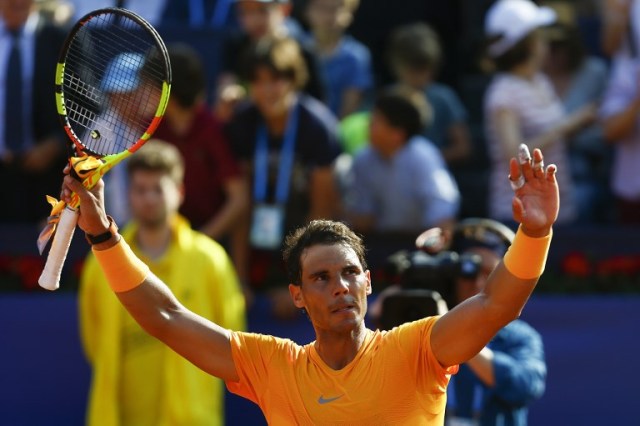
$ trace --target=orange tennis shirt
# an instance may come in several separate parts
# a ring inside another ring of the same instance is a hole
[[[288,424],[313,425],[325,424],[340,425],[382,425],[386,424],[443,425],[446,400],[446,387],[452,374],[457,373],[457,366],[443,368],[435,358],[431,350],[430,339],[431,331],[438,317],[430,317],[417,321],[408,323],[389,331],[368,331],[363,345],[353,361],[341,370],[333,370],[326,365],[315,350],[313,343],[301,346],[287,339],[251,333],[234,332],[231,339],[232,353],[239,378],[238,382],[226,382],[229,390],[258,404],[269,424],[277,425]]]

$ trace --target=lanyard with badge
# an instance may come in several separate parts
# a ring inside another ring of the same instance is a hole
[[[253,211],[250,239],[252,247],[263,249],[278,249],[284,236],[284,229],[285,207],[289,194],[291,174],[293,170],[298,122],[298,106],[294,105],[291,109],[284,134],[276,183],[274,203],[267,203],[267,196],[269,165],[268,134],[266,125],[259,126],[256,137],[256,146],[254,158],[254,185],[253,196],[255,204]]]

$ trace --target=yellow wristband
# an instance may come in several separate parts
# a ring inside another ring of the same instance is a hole
[[[503,262],[508,271],[520,279],[534,279],[540,277],[544,271],[550,244],[552,237],[552,230],[546,237],[535,238],[528,236],[519,228],[510,247],[504,257]]]
[[[92,251],[105,274],[108,282],[112,290],[117,293],[128,291],[140,285],[145,279],[150,272],[149,267],[138,258],[136,256],[121,236],[117,244],[105,250],[100,250],[92,249]]]

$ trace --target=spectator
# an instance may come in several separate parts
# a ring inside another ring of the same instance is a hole
[[[549,41],[549,54],[546,59],[544,69],[556,93],[561,100],[565,111],[570,114],[587,105],[599,103],[603,96],[608,75],[607,65],[603,59],[593,56],[588,56],[578,29],[574,25],[557,23],[544,32]],[[569,139],[569,159],[574,188],[578,223],[591,223],[611,220],[611,205],[609,183],[609,177],[611,162],[611,148],[605,142],[601,123],[595,122],[590,126],[578,132]]]
[[[611,74],[601,107],[600,113],[603,121],[605,139],[615,145],[614,158],[612,168],[611,189],[616,200],[616,218],[620,223],[631,224],[640,224],[640,178],[637,172],[638,164],[640,164],[640,134],[638,117],[640,113],[640,86],[638,80],[640,73],[640,60],[621,57],[614,61]]]
[[[105,139],[118,142],[111,145],[114,150],[108,154],[116,153],[115,146],[128,146],[131,140],[140,136],[139,132],[141,131],[139,123],[151,116],[155,112],[131,107],[131,99],[136,97],[136,93],[140,90],[146,90],[140,79],[142,69],[145,63],[145,57],[140,53],[132,53],[128,52],[116,55],[108,64],[98,86],[106,95],[108,112],[101,113],[95,125]],[[131,219],[127,195],[128,177],[124,167],[114,167],[105,177],[105,199],[113,206],[112,215],[118,225],[122,226]],[[147,94],[137,99],[148,99]],[[112,124],[117,121],[113,118],[117,116],[118,126]]]
[[[427,24],[417,23],[401,27],[394,32],[391,37],[388,56],[391,67],[399,83],[404,84],[417,90],[423,91],[433,110],[432,119],[423,130],[422,134],[440,149],[446,162],[450,167],[464,163],[471,153],[472,148],[467,123],[467,114],[465,108],[453,89],[446,85],[435,81],[442,61],[442,53],[438,36]]]
[[[62,177],[61,171],[66,160],[65,139],[53,99],[53,73],[59,52],[66,36],[65,28],[43,19],[38,12],[32,0],[5,0],[0,3],[0,70],[2,89],[0,93],[0,178],[5,183],[0,191],[3,207],[0,212],[0,221],[7,223],[37,223],[48,216],[49,208],[45,196],[49,194],[57,194]]]
[[[134,425],[139,426],[165,424],[200,425],[224,425],[224,389],[221,381],[207,374],[147,334],[132,319],[105,285],[105,277],[93,255],[89,255],[81,274],[79,297],[80,326],[83,347],[93,371],[87,418],[87,425]],[[153,140],[146,143],[127,164],[129,176],[129,197],[133,219],[122,231],[122,235],[138,256],[146,261],[155,275],[159,277],[177,294],[182,295],[183,305],[225,328],[245,328],[244,301],[233,266],[223,248],[211,239],[191,229],[185,219],[177,213],[183,194],[182,182],[184,167],[177,149],[168,143]]]
[[[282,37],[290,37],[295,40],[301,36],[301,30],[295,21],[287,18],[291,10],[290,0],[234,0],[236,11],[240,26],[240,31],[232,34],[224,40],[223,52],[222,69],[218,79],[217,91],[214,103],[214,112],[222,122],[228,121],[236,107],[244,98],[247,80],[243,78],[247,68],[247,58],[258,43],[265,38]],[[303,87],[304,92],[320,100],[325,100],[324,91],[319,73],[319,67],[317,58],[308,48],[296,41],[299,45],[305,62],[308,76]]]
[[[542,395],[545,389],[546,371],[543,342],[540,334],[524,321],[517,318],[498,331],[494,338],[474,357],[460,366],[458,373],[452,377],[447,392],[447,412],[445,424],[450,426],[473,424],[485,426],[496,425],[527,426],[528,406]],[[511,244],[514,234],[509,228],[493,220],[471,218],[461,221],[456,227],[449,249],[465,257],[475,256],[474,261],[470,261],[455,281],[456,304],[461,303],[483,291],[490,275]]]
[[[455,221],[460,200],[457,186],[450,174],[439,150],[420,134],[429,113],[428,105],[421,93],[402,87],[396,87],[385,91],[376,98],[370,120],[370,144],[355,155],[352,173],[353,177],[348,186],[345,204],[346,216],[356,231],[363,232],[400,232],[414,235],[427,227],[439,226],[448,229]]]
[[[306,16],[310,26],[309,44],[319,59],[321,73],[326,94],[326,103],[335,115],[340,118],[344,117],[361,109],[369,91],[373,85],[370,54],[368,48],[358,41],[345,33],[353,19],[353,15],[359,4],[359,0],[312,0],[307,3]]]
[[[558,166],[558,179],[561,183],[563,204],[558,219],[558,224],[566,224],[575,220],[576,208],[568,160],[567,137],[595,119],[595,105],[587,105],[569,115],[565,111],[549,80],[542,72],[547,46],[538,28],[555,22],[555,14],[552,9],[537,6],[529,0],[498,0],[489,10],[485,18],[485,31],[489,41],[488,52],[498,71],[491,81],[484,98],[485,128],[489,155],[492,163],[489,185],[489,213],[492,218],[513,225],[509,204],[512,197],[512,190],[504,179],[503,171],[508,167],[509,158],[517,153],[518,147],[521,143],[544,149],[547,160]]]
[[[177,147],[185,162],[185,198],[179,212],[190,221],[192,227],[223,243],[230,243],[229,237],[236,229],[240,219],[246,212],[249,202],[248,187],[230,147],[221,125],[210,113],[205,102],[205,89],[206,83],[202,61],[197,51],[187,45],[179,43],[167,46],[172,67],[172,83],[171,94],[163,120],[155,133],[155,137],[171,143]],[[231,245],[234,260],[239,256]]]
[[[431,106],[432,111],[431,118],[420,132],[439,148],[447,164],[452,169],[465,163],[472,150],[467,123],[467,113],[456,93],[447,85],[434,81],[441,62],[441,50],[437,34],[425,23],[416,23],[402,26],[394,31],[390,37],[387,56],[389,64],[396,78],[396,82],[422,92]],[[341,131],[345,148],[349,153],[355,153],[365,144],[368,138],[366,127],[368,112],[359,112],[344,118],[341,122]]]
[[[286,281],[278,253],[283,237],[291,230],[310,219],[334,217],[337,198],[331,165],[341,151],[336,131],[337,122],[334,116],[322,103],[300,91],[304,85],[307,73],[298,43],[289,38],[263,39],[253,50],[248,63],[247,74],[252,102],[246,105],[234,115],[227,128],[232,148],[252,180],[253,202],[251,219],[246,221],[252,249],[252,270],[255,274],[249,279],[255,289],[276,284],[281,288]],[[286,307],[291,308],[287,300]]]
[[[601,43],[602,51],[607,55],[615,59],[619,57],[633,58],[638,56],[640,46],[638,44],[640,41],[640,1],[634,0],[603,0],[602,21],[602,38]]]
[[[603,120],[605,139],[615,145],[611,181],[611,189],[616,200],[616,220],[626,224],[640,224],[640,180],[637,173],[637,166],[640,160],[640,132],[638,128],[638,115],[640,111],[640,88],[638,82],[638,77],[640,70],[640,54],[638,50],[640,39],[640,1],[628,0],[619,2],[609,1],[605,2],[603,40],[603,49],[613,57],[611,74],[607,86],[600,112]]]

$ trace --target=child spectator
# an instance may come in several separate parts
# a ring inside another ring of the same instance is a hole
[[[337,197],[333,175],[333,162],[340,153],[337,131],[337,120],[324,104],[301,92],[307,77],[306,67],[298,44],[291,38],[264,39],[253,48],[249,57],[246,76],[252,101],[239,109],[228,124],[227,129],[232,148],[252,181],[253,201],[250,218],[246,220],[247,241],[251,247],[250,254],[252,269],[249,281],[256,290],[276,286],[283,292],[274,292],[280,303],[274,302],[275,309],[281,306],[287,311],[283,315],[295,314],[285,285],[287,281],[279,253],[284,236],[310,219],[334,217]]]
[[[392,69],[399,83],[407,85],[415,89],[423,91],[433,110],[433,116],[431,121],[423,130],[422,134],[440,149],[445,160],[450,167],[464,162],[469,156],[471,152],[471,145],[467,123],[467,113],[462,103],[456,94],[449,86],[435,81],[442,59],[442,54],[439,40],[437,34],[425,23],[416,23],[401,27],[392,34],[389,51],[389,61]]]
[[[282,37],[290,37],[295,40],[301,36],[301,30],[295,21],[288,17],[291,11],[291,5],[289,0],[234,0],[235,10],[239,24],[239,32],[231,33],[224,43],[222,70],[219,76],[215,98],[214,113],[223,122],[228,121],[239,103],[244,99],[245,95],[247,82],[242,80],[241,76],[245,73],[247,57],[259,42],[265,38]],[[300,45],[308,76],[303,91],[317,99],[324,100],[324,91],[319,74],[319,67],[317,59],[310,50]]]
[[[192,226],[216,240],[221,241],[228,237],[239,219],[248,207],[248,188],[235,158],[232,154],[221,124],[210,114],[205,103],[205,77],[201,59],[197,51],[185,44],[170,44],[168,48],[173,74],[172,88],[164,119],[156,131],[155,136],[176,146],[185,160],[185,199],[179,211],[190,221]]]
[[[458,188],[448,170],[441,154],[437,147],[420,134],[427,119],[429,108],[422,94],[401,86],[397,86],[382,92],[375,101],[370,120],[370,145],[355,154],[352,171],[353,175],[348,187],[345,203],[346,216],[356,230],[363,233],[376,232],[389,232],[417,234],[429,227],[449,228],[455,221],[460,202]]]
[[[345,33],[352,21],[353,15],[359,4],[359,0],[311,0],[307,3],[306,16],[311,30],[308,43],[319,59],[321,76],[324,84],[327,104],[337,117],[341,118],[359,110],[366,98],[367,93],[372,87],[373,83],[370,53],[366,46]]]

